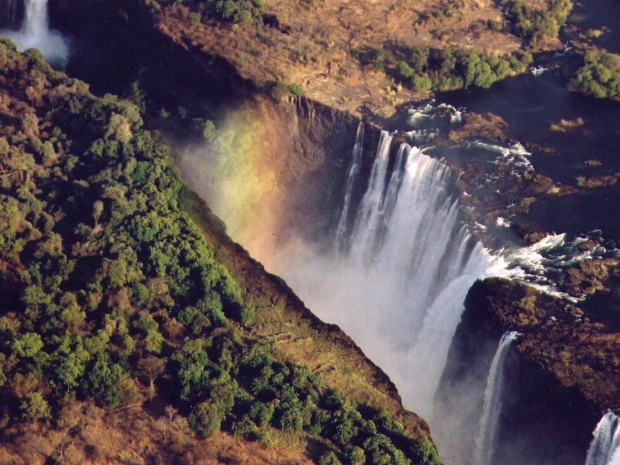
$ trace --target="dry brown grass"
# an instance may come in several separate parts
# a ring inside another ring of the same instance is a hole
[[[273,444],[267,449],[224,433],[219,433],[209,439],[201,441],[194,439],[191,435],[185,419],[176,415],[170,417],[154,415],[146,403],[112,411],[106,411],[87,403],[75,402],[62,410],[60,428],[53,429],[37,424],[23,425],[18,429],[6,430],[0,447],[0,465],[42,465],[51,459],[60,464],[73,465],[105,465],[109,464],[138,465],[217,465],[221,464],[242,465],[292,464],[307,465],[312,463],[307,457],[308,443],[304,440],[276,430],[272,430]]]
[[[236,68],[240,76],[253,82],[260,88],[280,80],[302,86],[305,97],[360,117],[363,106],[378,116],[387,118],[395,113],[394,105],[409,101],[418,100],[425,96],[402,88],[395,97],[385,90],[394,87],[394,81],[385,74],[368,67],[361,67],[358,61],[349,53],[351,49],[367,50],[392,45],[411,47],[437,47],[454,46],[478,49],[490,53],[510,53],[520,48],[520,42],[515,36],[476,26],[502,17],[494,2],[477,3],[469,2],[459,17],[439,20],[435,19],[422,21],[424,11],[438,8],[435,0],[379,0],[374,2],[341,0],[320,2],[311,7],[300,6],[299,0],[273,0],[267,3],[266,13],[278,19],[279,27],[264,27],[260,30],[211,21],[193,28],[187,19],[188,10],[179,5],[166,8],[160,18],[159,29],[181,46],[219,55]],[[437,33],[441,30],[449,31],[449,35]]]

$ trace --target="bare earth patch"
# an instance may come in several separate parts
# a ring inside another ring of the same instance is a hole
[[[218,55],[230,63],[242,77],[265,89],[277,81],[283,81],[301,86],[307,98],[360,117],[369,112],[381,118],[389,118],[396,112],[395,107],[403,103],[422,99],[428,95],[413,92],[396,85],[391,77],[371,67],[362,67],[350,53],[352,49],[363,50],[375,49],[390,45],[417,47],[443,48],[453,46],[478,49],[487,53],[506,54],[519,49],[521,41],[512,35],[486,28],[487,21],[501,19],[501,13],[492,2],[481,0],[464,7],[455,17],[439,19],[428,14],[439,7],[438,2],[430,0],[415,3],[410,0],[341,1],[317,2],[312,6],[300,1],[288,0],[267,1],[265,16],[269,23],[260,29],[207,20],[196,26],[191,26],[188,19],[189,10],[179,5],[166,7],[159,18],[159,30],[187,49]]]

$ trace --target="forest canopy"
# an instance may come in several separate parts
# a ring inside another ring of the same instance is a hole
[[[429,439],[409,436],[385,411],[349,401],[338,392],[326,387],[321,377],[300,366],[279,359],[274,343],[256,338],[247,329],[255,314],[243,291],[219,261],[213,247],[183,208],[188,194],[166,148],[155,135],[145,130],[138,106],[113,96],[94,97],[86,84],[51,69],[36,50],[19,55],[11,41],[0,41],[0,246],[0,398],[0,423],[4,432],[24,424],[61,425],[63,408],[75,401],[92,402],[108,410],[157,399],[181,414],[198,440],[222,431],[269,448],[273,430],[318,440],[323,452],[319,463],[396,464],[440,463]]]

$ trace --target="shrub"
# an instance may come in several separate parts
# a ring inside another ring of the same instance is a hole
[[[575,76],[569,83],[569,89],[580,92],[598,98],[616,98],[620,96],[620,55],[605,53],[600,53],[593,51],[588,51],[584,58],[584,64],[577,72]]]
[[[233,434],[246,440],[255,441],[258,437],[258,429],[257,427],[248,416],[244,416],[241,420],[235,423],[233,427]]]
[[[338,458],[336,454],[332,451],[325,453],[319,460],[319,465],[342,465],[342,463]]]
[[[425,438],[417,440],[413,440],[412,449],[413,453],[421,465],[440,465],[441,463],[439,456],[436,449],[429,439]]]
[[[200,24],[201,20],[201,13],[191,12],[188,17],[191,26],[196,27]]]
[[[265,8],[264,0],[208,0],[201,3],[206,7],[206,11],[215,16],[219,16],[220,18],[244,25],[249,25],[262,26],[263,22],[262,14]]]
[[[345,456],[350,464],[351,465],[364,465],[366,461],[366,456],[364,451],[361,447],[355,446],[350,446],[350,445],[345,448]]]
[[[50,418],[50,408],[47,402],[39,392],[33,392],[27,394],[24,401],[22,402],[20,407],[22,411],[24,418],[31,421],[46,420]]]
[[[289,84],[283,81],[277,81],[274,87],[271,92],[272,97],[279,102],[283,101],[292,95],[300,97],[304,94],[303,90],[300,85],[294,84]]]
[[[188,420],[190,427],[198,439],[202,439],[210,437],[220,431],[223,418],[223,415],[216,405],[207,401],[199,404],[193,408],[189,416]]]
[[[250,415],[251,419],[255,421],[257,425],[263,428],[269,425],[273,417],[274,412],[274,408],[273,404],[266,404],[262,402],[257,402],[252,405],[250,411]]]

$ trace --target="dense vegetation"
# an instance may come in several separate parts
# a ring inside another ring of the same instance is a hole
[[[269,341],[259,341],[243,328],[254,318],[254,309],[246,305],[241,289],[215,257],[214,251],[182,208],[185,190],[166,148],[141,127],[142,120],[137,106],[110,95],[98,99],[89,93],[88,86],[51,69],[36,50],[20,56],[9,41],[0,42],[0,217],[0,397],[1,430],[31,421],[52,426],[61,424],[63,407],[77,400],[91,401],[110,410],[155,397],[185,416],[196,438],[206,438],[222,430],[269,448],[274,429],[318,440],[323,451],[320,463],[382,464],[439,463],[435,449],[427,439],[409,437],[383,410],[355,404],[324,386],[320,377],[299,366],[278,360],[276,348]]]
[[[573,5],[571,0],[546,0],[539,4],[535,4],[526,0],[502,0],[497,3],[501,6],[504,20],[489,20],[485,22],[480,22],[476,27],[485,27],[497,31],[508,29],[523,40],[525,47],[537,52],[548,41],[558,38],[561,26],[565,24]],[[421,18],[424,23],[432,19],[455,19],[460,20],[464,18],[468,9],[474,8],[472,0],[442,0],[437,4],[429,7],[421,13]],[[449,34],[448,30],[443,30],[443,34]]]
[[[527,45],[536,52],[547,41],[558,37],[561,26],[565,24],[568,17],[573,6],[571,0],[547,0],[547,7],[543,8],[537,7],[524,0],[502,0],[501,4],[503,9],[505,18],[512,26],[515,34],[523,39]]]
[[[604,53],[593,51],[588,51],[584,57],[584,65],[577,72],[575,78],[570,81],[569,88],[598,98],[616,98],[620,96],[620,56],[609,53]]]
[[[532,62],[531,54],[525,53],[518,56],[513,55],[506,57],[485,54],[477,50],[448,47],[441,50],[421,47],[416,49],[401,48],[385,49],[381,48],[363,52],[353,51],[353,53],[363,64],[372,66],[391,75],[396,79],[410,86],[413,90],[422,92],[427,90],[444,91],[473,87],[487,88],[497,81],[525,70],[526,66]]]
[[[265,8],[264,0],[156,0],[161,7],[174,3],[186,5],[192,10],[189,17],[190,22],[195,26],[199,24],[203,17],[215,17],[240,24],[261,26],[263,22],[262,14]]]

